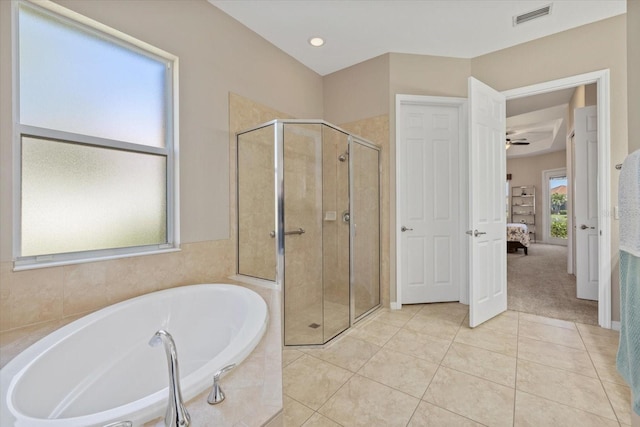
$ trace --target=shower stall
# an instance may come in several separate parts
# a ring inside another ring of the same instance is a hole
[[[314,345],[326,343],[380,305],[380,149],[375,145],[321,120],[275,120],[237,134],[237,273],[241,275],[273,281],[283,290],[284,345]]]

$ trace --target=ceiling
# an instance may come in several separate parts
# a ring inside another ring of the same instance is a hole
[[[614,16],[626,13],[626,0],[353,0],[208,0],[208,1],[320,75],[326,75],[389,52],[464,58],[471,58]],[[513,146],[506,152],[509,158],[530,156],[564,149],[566,129],[566,107],[573,93],[573,88],[560,91],[507,101],[507,129],[516,132],[513,137],[525,137],[532,144],[525,146]],[[513,26],[514,16],[529,12],[551,4],[551,14],[519,25]],[[313,36],[321,36],[326,42],[321,48],[312,47],[308,41]]]
[[[214,5],[322,76],[389,52],[464,58],[471,58],[627,12],[625,0],[362,0],[208,0]],[[513,27],[513,17],[546,6],[552,4],[550,15]],[[324,37],[326,44],[319,48],[314,48],[307,41],[314,36]]]

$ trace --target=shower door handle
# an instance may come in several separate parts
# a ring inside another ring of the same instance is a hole
[[[302,227],[299,228],[295,230],[285,231],[284,233],[285,237],[287,235],[300,235],[305,233],[305,231]],[[271,238],[274,238],[276,234],[275,230],[274,230],[269,233]]]

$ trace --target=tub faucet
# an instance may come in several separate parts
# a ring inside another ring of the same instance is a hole
[[[166,354],[169,373],[169,399],[164,421],[166,427],[186,427],[190,425],[190,416],[184,405],[181,393],[179,381],[179,372],[177,354],[175,343],[172,337],[167,331],[160,329],[154,335],[149,342],[150,346],[154,347],[163,342]]]

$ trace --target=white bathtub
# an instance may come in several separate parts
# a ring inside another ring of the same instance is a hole
[[[21,353],[0,370],[1,399],[0,426],[102,426],[116,421],[129,420],[138,425],[164,414],[167,405],[169,377],[165,352],[162,347],[149,347],[148,342],[158,329],[165,329],[173,336],[177,349],[183,398],[187,401],[211,386],[214,372],[231,363],[240,363],[257,345],[265,332],[268,320],[267,305],[257,293],[239,286],[222,284],[207,284],[180,287],[152,293],[110,306],[86,316],[53,332]]]

